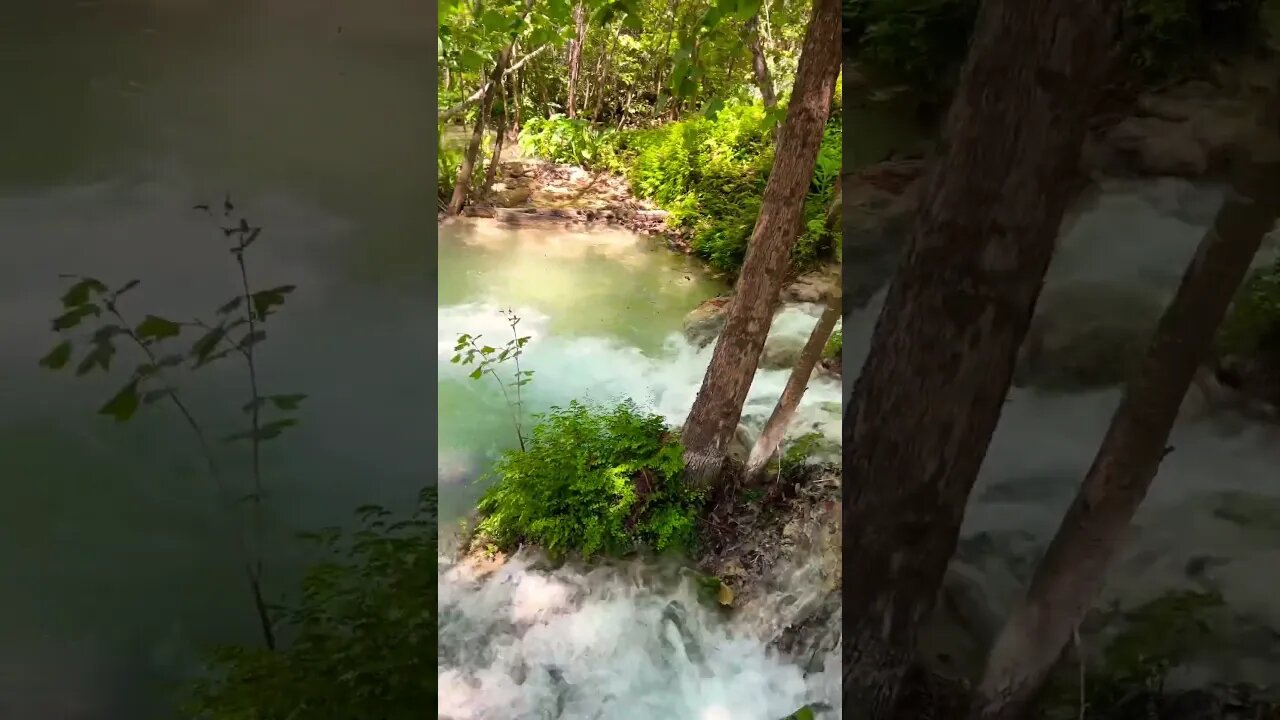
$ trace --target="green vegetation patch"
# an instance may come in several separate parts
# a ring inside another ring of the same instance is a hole
[[[670,213],[673,224],[690,232],[693,252],[719,270],[735,274],[741,267],[760,207],[773,158],[773,135],[783,111],[768,111],[759,103],[731,103],[712,113],[695,116],[654,129],[621,131],[598,128],[582,121],[558,117],[528,120],[521,132],[521,145],[527,152],[554,162],[569,163],[626,175],[634,192]],[[826,218],[841,168],[841,128],[838,117],[825,128],[814,175],[804,206],[804,232],[793,249],[792,262],[803,269],[835,254],[839,229],[827,227]]]
[[[281,609],[280,618],[294,639],[285,650],[271,651],[259,646],[229,647],[218,650],[212,657],[210,675],[193,685],[185,710],[188,717],[204,720],[288,720],[318,718],[342,718],[352,720],[415,720],[435,706],[436,672],[428,664],[436,655],[436,496],[433,488],[422,491],[416,512],[406,519],[394,520],[386,510],[372,506],[360,508],[361,529],[343,538],[336,529],[310,535],[326,549],[327,557],[308,570],[297,606]]]
[[[558,407],[539,417],[524,451],[507,451],[492,470],[498,481],[477,504],[482,517],[476,536],[505,549],[527,541],[558,557],[576,553],[586,559],[599,554],[619,555],[643,549],[674,552],[692,547],[702,497],[682,483],[683,448],[659,416],[641,412],[630,400],[611,407],[594,407],[575,401],[565,408]]]

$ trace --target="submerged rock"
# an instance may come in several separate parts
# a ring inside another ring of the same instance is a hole
[[[1075,391],[1109,386],[1124,382],[1137,366],[1146,351],[1149,338],[1164,309],[1146,294],[1104,284],[1077,283],[1067,286],[1046,290],[1038,304],[1036,313],[1021,351],[1014,381],[1019,386],[1061,391]]]

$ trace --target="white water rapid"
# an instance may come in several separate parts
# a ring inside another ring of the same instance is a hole
[[[439,717],[451,720],[575,719],[777,720],[808,704],[837,706],[839,648],[825,658],[785,658],[768,647],[775,625],[734,619],[698,603],[695,583],[672,568],[630,563],[612,567],[540,567],[535,556],[519,554],[492,575],[479,580],[467,566],[451,563],[455,522],[471,508],[483,488],[474,481],[515,433],[495,384],[467,379],[467,370],[449,363],[459,333],[482,334],[491,345],[512,337],[496,303],[474,302],[439,308],[439,359],[442,393],[468,393],[474,411],[461,418],[442,417],[440,470],[442,557],[439,569]],[[647,351],[612,336],[557,334],[555,320],[531,307],[517,308],[520,334],[532,337],[522,367],[536,372],[523,400],[534,410],[577,400],[603,403],[628,398],[677,425],[682,422],[700,386],[712,348],[695,349],[677,332]],[[828,448],[839,447],[840,385],[836,378],[815,377],[797,414],[791,437],[818,432]],[[743,425],[755,432],[763,425],[786,381],[789,370],[767,370],[757,373],[743,416]],[[788,306],[775,320],[772,339],[803,344],[821,310],[815,306]],[[800,663],[828,668],[806,674]],[[820,713],[823,718],[839,718],[839,709]],[[778,608],[803,606],[792,597]],[[472,423],[469,427],[446,429],[450,422]],[[811,594],[799,586],[796,596]]]

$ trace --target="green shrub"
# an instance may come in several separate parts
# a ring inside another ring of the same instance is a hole
[[[1220,329],[1218,336],[1219,351],[1223,353],[1249,355],[1261,352],[1280,350],[1280,301],[1280,260],[1273,265],[1253,274],[1242,287]]]
[[[282,616],[294,640],[285,648],[273,652],[261,647],[226,647],[213,654],[209,676],[193,685],[185,715],[202,720],[409,720],[419,718],[435,703],[436,675],[430,664],[436,655],[436,495],[433,487],[421,492],[418,509],[406,520],[392,521],[387,511],[371,506],[360,509],[362,528],[345,540],[335,530],[313,535],[329,550],[330,558],[311,567],[304,581],[298,606],[284,609]]]
[[[587,559],[599,553],[617,555],[648,547],[661,551],[687,549],[693,541],[700,498],[682,483],[682,449],[659,416],[641,412],[630,400],[610,408],[592,407],[574,401],[566,408],[554,408],[539,419],[525,452],[509,451],[498,461],[493,472],[497,481],[476,506],[482,516],[476,535],[504,549],[528,541],[557,556],[575,552]]]
[[[626,130],[595,129],[583,121],[558,117],[530,120],[521,131],[521,147],[540,158],[624,174],[637,194],[671,213],[670,222],[690,231],[692,251],[719,270],[735,274],[740,267],[758,215],[773,156],[773,130],[779,115],[767,113],[761,104],[732,103],[711,117],[696,116],[651,130]],[[804,235],[796,242],[792,259],[797,267],[807,267],[833,254],[838,235],[825,225],[826,215],[841,166],[841,128],[835,120],[825,130],[813,182],[805,204]]]
[[[824,348],[823,357],[827,359],[835,359],[841,357],[842,349],[842,329],[836,329],[832,334]]]

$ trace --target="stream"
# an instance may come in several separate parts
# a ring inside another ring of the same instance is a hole
[[[811,702],[835,703],[838,672],[803,673],[799,665],[768,650],[759,629],[723,619],[698,603],[693,583],[670,567],[628,564],[612,567],[552,569],[535,556],[519,554],[493,575],[480,580],[466,567],[443,560],[440,569],[439,716],[453,720],[516,718],[666,718],[696,720],[776,720]],[[622,230],[507,229],[487,220],[454,220],[440,227],[439,454],[442,557],[449,557],[458,526],[490,481],[482,475],[497,453],[516,445],[510,417],[496,383],[467,378],[468,370],[449,363],[457,334],[482,333],[491,345],[511,337],[499,309],[512,308],[521,319],[519,334],[532,337],[522,366],[536,372],[524,398],[530,413],[575,399],[602,403],[627,398],[679,425],[692,404],[710,358],[711,347],[694,349],[679,332],[682,318],[700,302],[726,289],[688,260],[647,239]],[[817,378],[799,409],[796,428],[824,430],[830,440],[838,443],[840,385],[833,379]],[[759,430],[781,391],[789,371],[759,372],[744,412],[744,425]],[[802,344],[821,309],[799,305],[782,308],[773,329]],[[827,667],[838,669],[838,653],[831,654]]]

